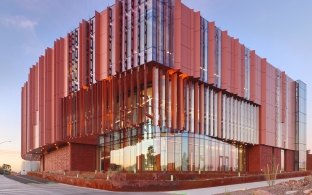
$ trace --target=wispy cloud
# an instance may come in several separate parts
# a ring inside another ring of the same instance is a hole
[[[37,24],[37,22],[28,18],[27,18],[23,16],[14,16],[8,17],[8,16],[6,17],[1,17],[0,20],[0,24],[7,27],[11,27],[16,28],[28,30],[34,30],[34,29]]]

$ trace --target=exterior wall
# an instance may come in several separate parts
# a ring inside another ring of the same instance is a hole
[[[42,158],[40,159],[41,169],[43,171],[63,170],[74,171],[78,170],[81,171],[92,171],[96,170],[96,146],[94,145],[82,144],[72,143],[74,144],[67,145],[56,149],[48,153],[44,154]]]
[[[174,60],[174,69],[178,69],[182,72],[188,75],[196,78],[200,78],[200,67],[199,69],[200,61],[200,12],[195,12],[181,3],[181,0],[175,0],[174,21],[174,55],[175,53]]]
[[[295,151],[291,150],[285,150],[285,171],[289,172],[294,171],[295,171]]]
[[[261,161],[261,151],[267,152],[267,147],[301,151],[300,164],[305,163],[302,154],[305,144],[298,136],[302,137],[305,133],[296,125],[296,112],[298,112],[296,100],[296,83],[283,72],[269,64],[266,59],[258,56],[254,50],[250,50],[233,37],[216,27],[214,22],[210,22],[201,17],[199,13],[187,7],[179,0],[175,0],[164,3],[160,0],[138,1],[120,1],[101,12],[95,12],[95,16],[87,20],[82,20],[78,27],[64,37],[55,40],[53,48],[47,48],[44,55],[39,57],[38,62],[30,68],[28,79],[22,87],[21,103],[22,158],[32,160],[39,159],[41,153],[45,153],[53,144],[57,146],[84,136],[99,135],[127,128],[134,128],[142,124],[150,123],[156,127],[167,128],[168,132],[183,131],[219,138],[229,143],[260,144],[249,150],[251,156],[259,155]],[[249,169],[253,171],[261,169],[263,164],[251,164]],[[286,152],[286,156],[292,158],[291,154]],[[287,165],[289,170],[292,165]],[[250,158],[251,162],[256,158]]]
[[[281,156],[281,149],[263,145],[259,145],[247,149],[247,155],[248,171],[251,172],[255,172],[264,171],[267,167],[268,164],[270,166],[274,159],[276,165],[279,164],[279,168],[280,170],[282,161]],[[295,151],[293,150],[284,150],[284,171],[288,172],[295,171]]]
[[[273,148],[273,155],[275,162],[275,163],[279,165],[279,169],[281,169],[282,165],[281,164],[282,160],[281,162],[281,149],[279,148]],[[284,168],[285,170],[285,165]],[[284,162],[285,164],[285,161]]]
[[[71,170],[71,165],[70,167],[71,159],[71,151],[70,146],[66,146],[64,147],[63,147],[51,152],[51,153],[44,154],[43,159],[42,157],[41,162],[43,165],[43,171],[62,170]]]
[[[96,154],[97,150],[96,149],[96,145],[78,144],[71,144],[70,149],[70,170],[89,171],[93,171],[97,169],[96,166]]]
[[[273,154],[272,147],[263,145],[258,145],[247,149],[247,163],[248,161],[247,170],[249,172],[257,172],[262,171],[266,168],[267,164],[271,164],[273,156]]]
[[[312,170],[312,154],[307,153],[307,158],[306,156],[307,160],[307,164],[305,165],[307,165],[306,169],[310,171]]]

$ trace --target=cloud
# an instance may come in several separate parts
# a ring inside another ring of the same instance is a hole
[[[8,27],[12,27],[21,29],[30,30],[34,30],[34,29],[37,24],[37,22],[33,20],[27,18],[23,16],[14,16],[10,17],[1,17],[0,20],[0,24],[5,26]]]

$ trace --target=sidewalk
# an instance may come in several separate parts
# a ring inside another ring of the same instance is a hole
[[[120,195],[120,194],[127,195],[143,195],[147,192],[115,192],[90,188],[74,186],[60,183],[38,183],[36,178],[32,179],[27,178],[27,180],[32,181],[32,183],[21,183],[16,180],[10,179],[0,174],[0,195],[38,195],[95,195],[109,195],[113,194]],[[148,194],[154,195],[158,195],[167,194],[160,192],[153,192]]]
[[[205,195],[222,194],[227,192],[231,192],[235,191],[253,189],[251,188],[256,188],[268,186],[268,185],[267,181],[263,181],[259,182],[256,182],[239,184],[229,185],[213,187],[205,188],[194,189],[188,190],[175,191],[167,192],[172,194],[195,195]],[[291,180],[297,180],[305,178],[303,177],[296,177],[294,178],[280,179],[276,180],[276,184],[284,182]]]

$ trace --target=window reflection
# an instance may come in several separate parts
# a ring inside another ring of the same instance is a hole
[[[160,131],[159,127],[149,125],[134,129],[124,129],[120,131],[103,135],[99,139],[99,166],[100,170],[107,171],[107,170],[133,172],[142,171],[229,171],[241,171],[245,170],[245,150],[243,146],[234,145],[214,139],[208,136],[191,133],[168,133],[166,128]]]

